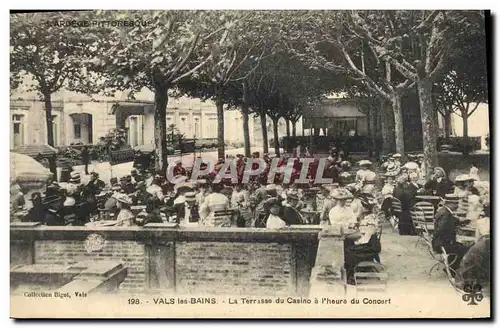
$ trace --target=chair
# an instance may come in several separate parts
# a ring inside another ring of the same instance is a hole
[[[388,218],[393,230],[397,230],[399,222],[402,212],[402,207],[401,202],[398,198],[391,196],[388,198],[391,204],[389,216]]]
[[[445,267],[445,272],[446,270],[447,277],[450,283],[455,290],[461,293],[464,293],[457,286],[455,279],[456,271],[450,266],[454,264],[458,257],[454,256],[453,256],[453,260],[450,262],[449,260],[451,255],[455,255],[456,254],[451,253],[447,253],[444,247],[441,247],[442,254],[442,260]]]
[[[234,210],[230,209],[226,210],[218,210],[214,211],[213,218],[214,216],[214,221],[219,222],[225,220],[229,217],[229,220],[231,224],[232,227],[233,223],[233,216],[235,212]]]
[[[376,234],[377,238],[380,244],[381,241],[381,238],[383,230],[383,226],[381,224],[379,230]],[[375,258],[374,256],[374,260],[378,263],[381,264],[380,256],[380,252],[379,254],[376,254]]]
[[[114,212],[113,214],[111,210],[100,208],[97,210],[99,211],[98,218],[101,221],[106,220],[110,220],[114,219]]]
[[[456,211],[455,210],[455,214],[459,219],[464,220],[467,214],[469,205],[468,200],[467,198],[461,198],[458,202],[458,207]]]
[[[372,292],[377,291],[382,292],[387,289],[388,273],[383,265],[375,262],[365,261],[360,263],[355,267],[354,272],[354,279],[356,288],[356,292],[361,291],[368,291]]]
[[[417,239],[416,246],[421,241],[427,242],[432,239],[432,232],[434,229],[434,224],[435,210],[433,205],[429,202],[417,202],[410,210],[410,216],[416,232],[419,238]]]

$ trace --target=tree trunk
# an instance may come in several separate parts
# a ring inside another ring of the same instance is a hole
[[[288,138],[291,136],[290,129],[290,120],[288,119],[286,119],[286,134]]]
[[[44,101],[46,114],[45,116],[46,120],[47,134],[47,144],[53,147],[54,145],[53,127],[52,118],[52,111],[51,96],[50,94],[46,94],[45,96],[44,94]]]
[[[54,146],[53,124],[52,121],[52,111],[51,96],[49,93],[44,95],[44,101],[46,114],[45,116],[46,120],[47,134],[47,145]],[[54,160],[49,160],[49,167],[50,171],[54,174],[55,178],[56,182],[57,180],[57,168],[56,161]]]
[[[220,100],[216,100],[217,113],[218,129],[217,139],[218,141],[218,158],[225,158],[225,148],[224,127],[224,112],[223,107],[224,103]]]
[[[463,137],[468,137],[468,113],[463,111],[462,110],[462,114],[463,128]]]
[[[432,173],[434,167],[436,167],[438,163],[437,150],[437,130],[435,127],[434,112],[433,114],[434,108],[432,98],[432,81],[428,79],[422,79],[417,82],[422,124],[422,126],[424,161],[427,177]]]
[[[401,103],[401,96],[398,94],[394,94],[391,101],[392,109],[394,117],[394,131],[396,146],[396,152],[404,155],[404,136],[403,119]]]
[[[242,108],[243,123],[244,143],[244,151],[245,157],[250,157],[251,155],[250,134],[249,131],[249,109],[247,104],[243,103]]]
[[[273,119],[273,129],[274,141],[275,155],[280,155],[280,146],[279,141],[278,124],[278,120],[280,119]]]
[[[261,112],[260,114],[261,126],[263,142],[263,153],[268,153],[269,151],[268,144],[267,125],[266,120],[266,116],[265,112]]]
[[[451,114],[453,114],[449,111],[446,111],[444,117],[443,115],[444,127],[444,135],[447,139],[448,138],[450,137],[452,133],[451,128]]]
[[[297,123],[296,121],[292,121],[292,136],[295,137],[296,137],[296,123]]]
[[[166,121],[166,109],[168,101],[168,88],[158,88],[155,90],[154,101],[154,130],[155,152],[155,170],[161,172],[165,174],[168,166],[168,156],[167,143],[166,132],[167,128]]]
[[[373,129],[372,124],[372,111],[369,105],[366,112],[367,124],[367,133],[369,138],[369,142],[368,153],[369,157],[373,157],[374,143],[374,141],[372,133]]]
[[[249,130],[249,108],[246,95],[246,84],[244,81],[242,85],[243,93],[242,114],[243,118],[243,122],[244,144],[244,151],[245,157],[249,158],[251,155],[250,135]]]
[[[385,100],[381,100],[380,117],[381,126],[382,134],[382,150],[384,154],[389,154],[392,150],[392,139],[394,135],[392,128],[392,121],[388,110],[387,105]]]

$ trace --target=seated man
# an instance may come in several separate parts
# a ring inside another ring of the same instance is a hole
[[[145,180],[144,176],[139,173],[137,169],[132,169],[131,172],[131,176],[133,180],[133,183],[137,184],[138,183]]]
[[[133,194],[131,198],[132,198],[133,205],[141,205],[146,204],[147,200],[152,196],[146,191],[146,185],[144,181],[139,181],[136,186],[136,190],[134,194]]]
[[[200,217],[199,212],[199,207],[196,201],[196,193],[193,191],[189,191],[184,194],[184,202],[182,206],[178,206],[178,210],[177,217],[180,225],[186,226],[198,222]]]
[[[444,205],[439,208],[435,216],[434,227],[434,232],[432,242],[433,250],[437,253],[441,254],[442,252],[441,246],[446,250],[447,254],[451,254],[448,260],[452,269],[457,269],[463,256],[469,247],[457,242],[456,237],[458,226],[471,222],[467,220],[460,222],[458,218],[453,214],[458,205],[456,202],[446,201],[446,199]]]
[[[301,207],[300,205],[301,201],[300,201],[298,193],[291,191],[287,193],[287,199],[284,204],[283,211],[284,218],[289,225],[307,224],[308,222],[304,217],[299,211]]]

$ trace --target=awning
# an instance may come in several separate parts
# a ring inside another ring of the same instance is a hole
[[[366,116],[359,109],[356,100],[352,99],[336,98],[338,99],[328,99],[322,100],[320,104],[315,106],[308,107],[303,110],[303,116],[305,119],[310,118],[356,118]]]
[[[35,157],[39,155],[40,154],[44,157],[49,157],[54,155],[57,153],[57,149],[48,145],[44,144],[36,145],[38,144],[31,144],[33,145],[29,145],[21,146],[17,147],[10,151],[20,154],[26,155],[31,157]]]
[[[112,106],[108,112],[108,114],[113,115],[115,114],[118,109],[122,112],[126,113],[128,115],[143,115],[145,112],[146,108],[152,107],[155,105],[151,102],[137,102],[128,101],[124,102],[117,102]]]

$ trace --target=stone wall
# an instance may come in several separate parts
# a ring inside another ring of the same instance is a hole
[[[126,228],[110,227],[95,229],[90,229],[83,227],[50,227],[38,226],[29,228],[11,227],[11,265],[20,264],[72,264],[83,261],[113,260],[122,263],[128,270],[128,275],[120,288],[127,292],[166,291],[187,294],[287,295],[305,295],[309,290],[309,279],[316,256],[318,242],[316,229],[301,231],[271,231],[264,229],[240,228],[217,229],[195,228],[184,229],[170,228]],[[104,242],[100,248],[92,251],[86,248],[88,236],[97,234],[104,238]]]

